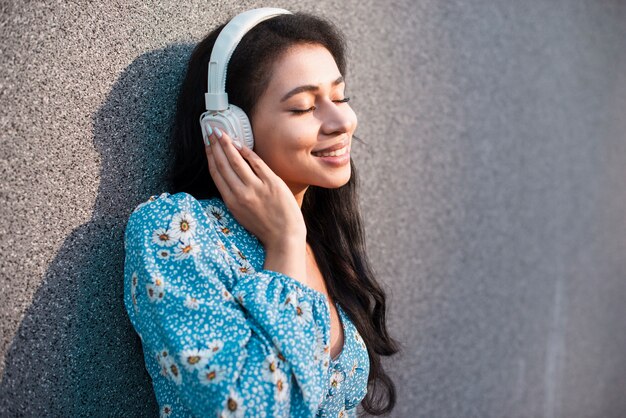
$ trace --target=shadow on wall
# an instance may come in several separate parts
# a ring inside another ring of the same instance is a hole
[[[168,136],[178,91],[183,77],[186,64],[194,45],[180,44],[143,54],[127,67],[114,85],[104,104],[93,117],[94,144],[102,159],[99,190],[91,220],[75,229],[67,238],[49,267],[20,325],[6,355],[4,373],[0,386],[0,416],[157,416],[158,412],[149,377],[145,369],[140,342],[129,321],[123,303],[123,269],[124,257],[123,238],[126,222],[135,206],[150,196],[167,190],[164,178],[169,163]]]

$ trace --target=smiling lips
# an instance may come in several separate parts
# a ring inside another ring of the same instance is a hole
[[[315,152],[311,153],[315,156],[320,157],[336,156],[340,156],[345,154],[350,151],[349,150],[349,145],[345,145],[341,148],[333,151],[327,152]]]
[[[350,138],[347,138],[342,141],[331,146],[318,151],[313,151],[312,154],[317,157],[328,156],[340,156],[344,154],[350,150],[350,142],[351,144]]]

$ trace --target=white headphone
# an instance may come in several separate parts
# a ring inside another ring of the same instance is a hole
[[[255,146],[250,121],[242,109],[228,102],[228,96],[225,90],[226,82],[226,72],[229,61],[235,49],[245,34],[259,23],[278,15],[292,13],[286,10],[277,8],[259,8],[244,12],[234,17],[221,31],[213,47],[208,68],[207,93],[205,93],[205,103],[207,111],[200,116],[200,123],[204,142],[208,145],[208,125],[217,127],[234,139],[238,139],[251,149]]]

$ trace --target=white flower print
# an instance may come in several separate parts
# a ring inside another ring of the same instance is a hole
[[[292,291],[287,294],[287,295],[281,307],[283,309],[289,306],[291,306],[296,307],[298,303],[298,297],[296,291]]]
[[[279,374],[282,363],[277,356],[273,352],[265,357],[262,367],[262,374],[265,380],[270,382],[275,383],[277,378]]]
[[[287,381],[287,377],[285,373],[279,369],[275,373],[275,378],[274,385],[275,389],[274,393],[275,395],[275,399],[280,402],[288,400],[289,391],[289,387]]]
[[[365,343],[362,337],[359,333],[359,332],[355,330],[355,336],[354,334],[355,339],[359,345],[363,348],[367,348],[366,347]]]
[[[321,361],[326,359],[327,353],[326,346],[324,343],[324,338],[323,334],[319,328],[315,327],[316,338],[314,356],[315,361]]]
[[[167,349],[161,349],[163,350],[158,351],[155,356],[160,367],[161,367],[160,374],[166,377],[168,376],[169,362],[169,353]]]
[[[328,356],[324,358],[323,365],[324,368],[328,368],[330,364],[330,356]]]
[[[200,301],[196,298],[189,295],[187,295],[184,304],[184,306],[190,309],[196,310],[199,309]]]
[[[238,269],[239,272],[245,274],[251,274],[255,272],[255,270],[251,264],[246,260],[239,260],[239,264]]]
[[[147,284],[146,285],[146,291],[150,302],[161,302],[165,294],[164,289],[165,282],[163,278],[160,274],[157,273],[152,276],[152,282]]]
[[[192,238],[188,238],[188,239],[180,241],[178,246],[176,247],[174,257],[175,259],[180,260],[186,259],[192,256],[195,256],[198,252],[199,248],[196,243]]]
[[[179,368],[177,364],[172,360],[168,370],[170,378],[178,385],[182,385],[182,375]]]
[[[169,227],[169,231],[172,237],[176,240],[187,240],[193,237],[197,224],[196,219],[187,211],[183,210],[173,216]]]
[[[131,278],[131,298],[134,308],[137,313],[138,309],[138,308],[136,296],[136,290],[138,283],[138,276],[136,272],[133,272]]]
[[[183,350],[180,354],[180,360],[183,365],[188,371],[192,372],[195,370],[202,370],[206,365],[213,354],[209,349],[198,349],[195,348],[191,349],[187,349]]]
[[[239,304],[243,305],[244,301],[245,294],[243,291],[239,291],[235,296],[236,299]]]
[[[296,311],[296,320],[301,324],[305,324],[311,322],[313,318],[311,305],[305,301],[298,301],[295,307]]]
[[[330,377],[330,384],[331,388],[338,389],[341,387],[341,383],[344,381],[345,377],[341,371],[339,370],[333,370],[333,371]]]
[[[172,246],[176,244],[176,240],[171,235],[169,231],[164,228],[158,228],[153,232],[152,239],[153,243],[163,247],[168,247]]]
[[[166,260],[170,257],[171,253],[168,249],[159,249],[158,248],[157,253],[158,258],[165,260]]]
[[[182,382],[182,376],[179,368],[177,364],[167,350],[168,349],[164,349],[156,354],[158,363],[161,367],[161,375],[165,376],[171,379],[179,386]]]
[[[224,289],[225,290],[222,290],[221,294],[225,302],[226,301],[231,301],[233,300],[233,296],[232,295],[228,290]]]
[[[163,277],[160,273],[155,273],[151,275],[152,284],[156,287],[160,287],[160,288],[164,287],[165,283],[165,281]]]
[[[157,359],[161,358],[165,358],[169,357],[169,350],[166,349],[168,348],[164,348],[159,351],[156,352]]]
[[[231,244],[231,250],[233,254],[235,254],[237,260],[241,262],[242,261],[246,261],[248,260],[244,253],[234,244]]]
[[[225,246],[223,242],[219,239],[217,241],[219,250],[224,253],[227,253],[228,251]]]
[[[227,221],[223,209],[217,206],[212,205],[208,205],[205,211],[209,217],[213,219],[219,223],[221,225],[226,225]]]
[[[224,235],[229,236],[233,233],[232,232],[226,225],[221,225],[219,228],[219,229]]]
[[[138,307],[135,288],[131,288],[131,297],[133,305],[135,311],[138,312]]]
[[[223,380],[226,374],[226,369],[222,366],[215,364],[198,372],[198,378],[202,384],[207,385],[219,382]]]
[[[167,404],[166,403],[160,410],[160,418],[166,418],[170,417],[171,413],[172,413],[172,409],[171,405]]]
[[[210,350],[212,356],[216,354],[222,349],[224,344],[223,341],[219,340],[213,340],[209,342],[208,341],[207,347],[208,345],[208,350]]]
[[[355,373],[357,368],[358,368],[358,361],[355,359],[351,368],[348,375],[350,376],[348,377],[353,377]]]
[[[220,418],[241,418],[245,416],[245,408],[243,405],[243,401],[241,397],[235,390],[231,388],[227,397],[223,404],[223,408],[220,414]]]

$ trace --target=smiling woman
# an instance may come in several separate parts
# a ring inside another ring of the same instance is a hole
[[[171,189],[140,204],[131,215],[126,228],[125,306],[133,326],[141,338],[147,368],[163,416],[180,417],[192,416],[355,417],[358,404],[373,416],[391,412],[396,402],[395,386],[381,365],[380,357],[394,355],[399,349],[386,330],[386,296],[370,268],[358,202],[356,171],[350,153],[358,120],[346,97],[346,67],[343,38],[331,23],[308,14],[284,12],[248,26],[229,60],[225,85],[229,105],[239,107],[251,123],[253,150],[244,145],[213,116],[203,94],[209,87],[206,75],[219,34],[232,32],[222,24],[195,47],[179,96],[171,143],[174,160],[170,175]]]
[[[254,151],[288,186],[300,204],[308,187],[312,185],[327,188],[342,187],[350,178],[349,150],[352,136],[357,126],[357,117],[345,100],[345,83],[334,59],[329,50],[318,44],[298,44],[289,48],[272,66],[273,75],[265,91],[253,109],[251,121],[257,140]],[[320,151],[328,155],[333,149],[336,155],[324,157],[320,155]]]

